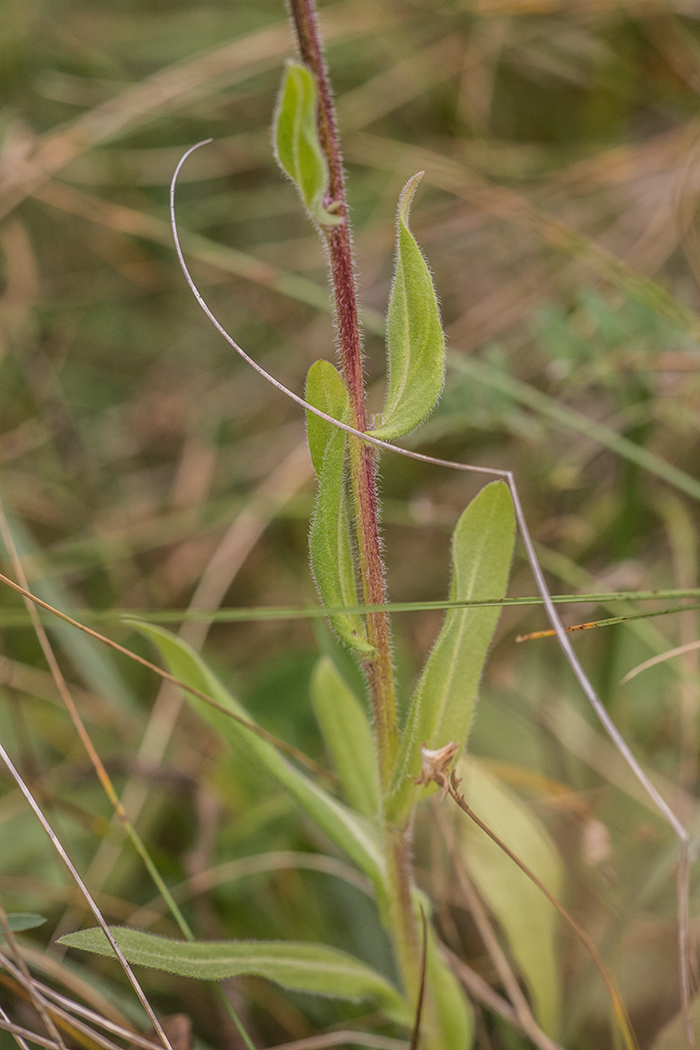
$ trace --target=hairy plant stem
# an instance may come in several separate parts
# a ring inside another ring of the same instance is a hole
[[[362,431],[367,429],[361,341],[352,254],[343,175],[328,77],[321,49],[313,0],[289,0],[301,58],[314,75],[318,92],[318,134],[329,166],[329,191],[323,206],[331,208],[342,222],[325,230],[335,303],[342,371],[350,398],[352,427]],[[381,561],[376,488],[376,452],[365,443],[350,437],[350,470],[355,507],[359,565],[365,604],[382,605],[386,600],[383,566]],[[381,783],[385,790],[392,775],[398,744],[398,728],[389,626],[386,613],[376,612],[367,616],[368,639],[376,651],[376,656],[364,664],[369,680],[377,738]]]
[[[288,0],[301,58],[314,75],[318,93],[317,121],[320,141],[329,167],[329,191],[323,205],[333,211],[342,221],[336,226],[325,228],[325,234],[334,293],[342,370],[351,405],[351,426],[360,431],[367,431],[361,340],[350,233],[342,168],[330,88],[319,36],[314,0]],[[383,564],[381,560],[376,482],[376,451],[367,444],[352,436],[349,440],[350,473],[355,509],[358,559],[365,604],[380,605],[386,602]],[[393,774],[399,740],[390,631],[386,612],[375,612],[367,615],[367,635],[376,655],[363,663],[369,684],[377,743],[380,782],[383,792],[387,790]],[[387,918],[395,940],[397,955],[407,993],[413,1000],[419,985],[419,935],[411,900],[412,882],[408,828],[387,827],[385,831],[386,857],[390,894]]]

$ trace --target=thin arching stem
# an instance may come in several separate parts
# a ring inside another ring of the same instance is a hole
[[[257,372],[279,391],[303,408],[366,443],[424,463],[503,479],[508,485],[513,501],[516,518],[530,567],[549,620],[561,649],[579,685],[609,737],[642,787],[676,835],[680,844],[680,875],[678,883],[679,903],[678,907],[681,987],[687,1048],[694,1050],[692,1026],[688,1023],[690,982],[687,952],[689,922],[687,860],[689,832],[646,774],[607,711],[579,660],[553,601],[528,528],[514,476],[511,471],[450,461],[405,449],[374,437],[338,420],[309,404],[299,395],[287,388],[249,356],[230,335],[208,307],[189,272],[180,244],[175,216],[174,201],[175,188],[180,169],[190,154],[205,143],[199,143],[183,154],[173,176],[170,199],[171,219],[176,249],[182,270],[193,294],[206,316],[232,348]]]

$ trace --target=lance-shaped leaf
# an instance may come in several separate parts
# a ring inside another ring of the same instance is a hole
[[[409,211],[414,192],[423,173],[419,173],[408,182],[401,195],[398,209],[395,272],[387,316],[388,381],[386,398],[380,424],[373,433],[385,440],[391,440],[412,431],[430,414],[438,399],[444,383],[445,361],[445,344],[436,294],[427,264],[408,226]]]
[[[448,611],[441,631],[426,663],[412,698],[388,801],[389,819],[398,823],[406,820],[419,790],[414,783],[421,771],[421,744],[435,750],[453,742],[463,748],[471,725],[480,678],[500,612],[498,607],[465,608]],[[452,583],[448,600],[464,602],[503,598],[506,592],[515,535],[515,521],[509,490],[504,482],[498,481],[484,487],[462,514],[452,537]],[[422,788],[425,794],[435,788]]]
[[[21,932],[32,929],[44,924],[47,920],[43,917],[33,913],[18,912],[16,913],[8,913],[6,917],[9,927],[12,932]],[[0,940],[4,940],[4,932],[0,927]]]
[[[321,944],[283,941],[248,941],[192,942],[174,940],[130,928],[114,927],[110,931],[129,962],[196,979],[217,980],[240,975],[261,976],[290,989],[354,1001],[371,1000],[380,1005],[391,1018],[405,1025],[410,1019],[410,1012],[397,990],[383,977],[359,960],[342,951]],[[101,928],[91,928],[60,937],[59,943],[113,958],[113,951]]]
[[[457,817],[463,860],[474,882],[496,919],[507,940],[511,955],[517,964],[528,988],[536,1017],[544,1031],[555,1038],[558,1033],[561,1007],[561,962],[556,952],[557,912],[541,891],[510,858],[466,815],[459,813]],[[557,849],[543,824],[526,804],[513,793],[480,762],[465,755],[458,764],[457,771],[461,781],[460,789],[474,812],[532,871],[555,897],[560,897],[563,878],[563,865]]]
[[[278,97],[273,127],[273,141],[278,162],[284,171],[295,184],[313,221],[322,226],[338,225],[341,220],[338,215],[330,213],[323,205],[323,199],[329,187],[328,165],[319,140],[316,117],[317,105],[317,90],[314,76],[307,67],[297,62],[287,61]]]
[[[308,440],[313,464],[318,477],[318,496],[310,531],[309,544],[312,571],[323,603],[330,608],[357,605],[358,600],[346,497],[345,472],[346,432],[307,411]],[[341,377],[333,365],[321,359],[312,365],[307,376],[306,401],[344,423],[349,415],[349,398]],[[368,641],[363,618],[357,614],[336,613],[330,616],[331,624],[343,642],[361,654],[371,654],[375,651]]]
[[[340,674],[330,657],[322,657],[315,668],[311,685],[312,704],[327,747],[340,780],[346,800],[359,812],[374,819],[379,811],[379,786],[375,743],[372,731],[363,706]]]
[[[186,697],[193,707],[224,739],[259,765],[285,787],[315,822],[372,880],[379,893],[383,893],[384,881],[383,861],[376,831],[370,822],[334,799],[285,759],[273,745],[205,701],[188,693]],[[200,656],[189,645],[162,628],[139,621],[127,620],[133,627],[156,644],[171,673],[187,684],[205,693],[236,715],[253,722],[244,707],[233,698],[209,669]]]

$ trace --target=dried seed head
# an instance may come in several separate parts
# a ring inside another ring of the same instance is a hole
[[[415,779],[415,784],[427,785],[431,783],[436,783],[443,788],[443,799],[449,790],[449,767],[453,760],[460,750],[460,745],[455,742],[449,742],[440,749],[428,749],[425,743],[421,746],[421,775]]]

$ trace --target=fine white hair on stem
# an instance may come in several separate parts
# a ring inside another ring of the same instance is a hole
[[[195,150],[210,142],[210,138],[201,141],[188,149],[178,162],[170,184],[170,217],[176,252],[184,276],[195,298],[210,322],[240,357],[274,387],[301,407],[363,441],[414,460],[434,465],[503,479],[509,487],[520,534],[535,581],[550,623],[566,659],[579,685],[603,727],[636,778],[656,806],[679,840],[678,892],[679,960],[681,993],[687,1046],[692,1050],[695,1046],[690,1016],[690,976],[688,952],[688,917],[689,873],[688,854],[689,832],[644,771],[607,711],[578,658],[557,611],[540,565],[525,517],[514,476],[511,471],[466,464],[433,457],[402,448],[355,429],[318,409],[290,390],[264,369],[242,349],[214,315],[196,286],[185,261],[179,238],[175,209],[175,194],[178,177],[183,165]]]

